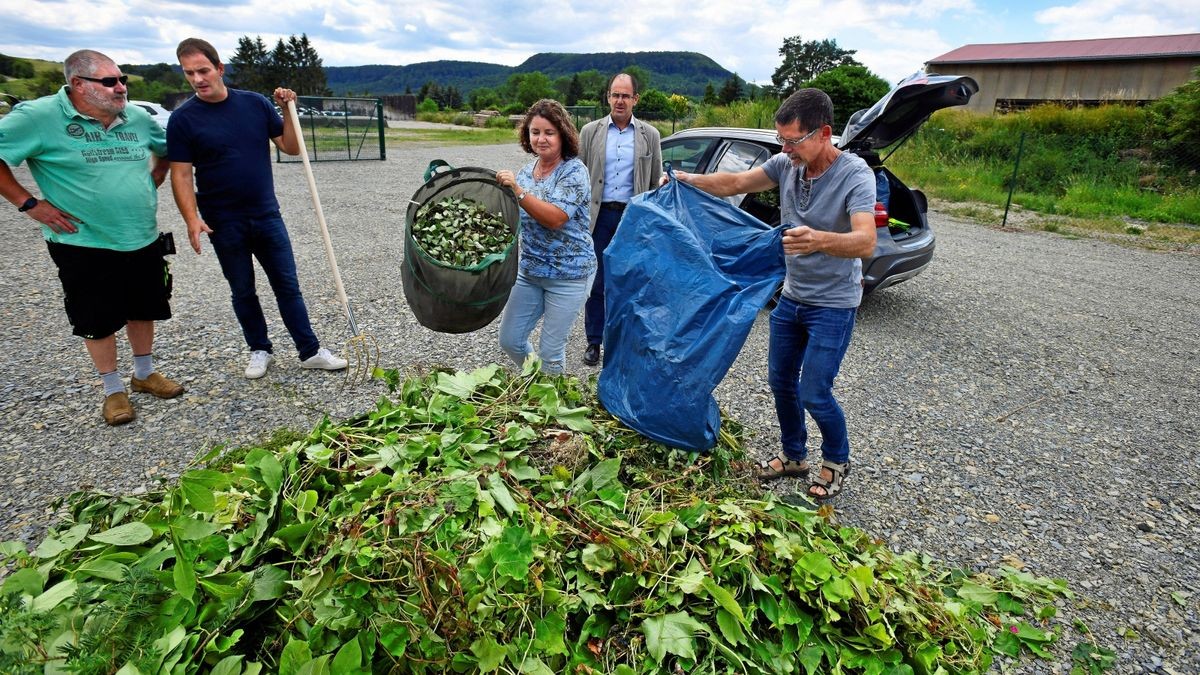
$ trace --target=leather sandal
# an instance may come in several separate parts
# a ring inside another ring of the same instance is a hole
[[[839,463],[823,460],[821,466],[808,490],[808,497],[818,502],[823,502],[834,498],[843,490],[845,478],[849,475],[851,466],[849,460],[844,463]],[[825,469],[829,470],[830,478],[826,479],[823,474]],[[823,494],[815,493],[815,489],[823,490]]]
[[[776,456],[764,461],[760,461],[758,465],[757,478],[761,480],[771,480],[786,477],[807,477],[810,471],[810,466],[806,460],[792,460],[780,451]]]

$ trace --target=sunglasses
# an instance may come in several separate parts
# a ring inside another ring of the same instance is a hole
[[[116,86],[118,82],[123,85],[127,84],[128,80],[128,75],[122,75],[118,77],[114,76],[99,78],[80,76],[76,76],[81,79],[99,83],[105,87],[111,88]]]
[[[794,147],[799,145],[811,137],[822,129],[822,126],[819,126],[798,139],[791,139],[785,138],[778,134],[776,136],[777,141],[782,145],[790,145]]]

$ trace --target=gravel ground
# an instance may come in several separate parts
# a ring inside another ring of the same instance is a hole
[[[835,504],[838,519],[871,532],[897,550],[917,549],[952,566],[993,571],[1006,564],[1067,581],[1076,595],[1062,604],[1063,636],[1052,662],[1025,660],[999,668],[1024,673],[1067,672],[1072,648],[1083,639],[1070,622],[1084,621],[1100,644],[1116,650],[1119,672],[1200,673],[1200,610],[1196,567],[1200,549],[1200,462],[1195,451],[1200,404],[1199,267],[1195,255],[1152,253],[1096,241],[992,229],[934,214],[939,255],[923,276],[865,300],[837,392],[848,413],[855,466],[846,492]],[[339,420],[369,407],[385,390],[379,382],[346,389],[337,374],[301,370],[273,306],[266,307],[279,358],[266,378],[249,382],[241,376],[247,358],[214,254],[193,255],[167,188],[160,193],[160,228],[176,232],[174,319],[160,324],[155,351],[158,368],[185,384],[188,393],[169,402],[134,394],[138,418],[133,424],[110,429],[101,420],[99,380],[65,319],[55,271],[36,227],[12,208],[0,209],[10,251],[0,259],[1,364],[7,374],[0,386],[0,508],[4,514],[0,538],[37,542],[53,518],[49,500],[85,485],[124,493],[144,490],[216,444],[240,445],[266,438],[274,428],[309,429],[326,414]],[[314,168],[345,283],[361,329],[378,339],[382,365],[418,373],[436,364],[468,369],[501,359],[495,324],[468,336],[439,335],[418,326],[403,301],[400,276],[404,212],[428,162],[438,157],[456,165],[516,169],[527,159],[514,145],[483,147],[407,147],[384,162],[320,163]],[[334,294],[301,164],[276,166],[277,188],[298,256],[301,281],[318,334],[337,352],[350,333]],[[726,411],[748,427],[753,455],[773,454],[778,434],[765,377],[767,325],[764,314],[716,395]],[[584,377],[597,371],[580,363],[584,340],[578,323],[569,350],[569,370]],[[132,368],[127,344],[121,342],[121,367]],[[777,489],[794,492],[804,486],[787,481]],[[33,185],[22,166],[17,178]]]

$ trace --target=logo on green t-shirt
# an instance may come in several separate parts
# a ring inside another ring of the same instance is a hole
[[[72,137],[77,138],[82,137],[85,133],[84,127],[77,123],[72,123],[66,126],[66,133]]]

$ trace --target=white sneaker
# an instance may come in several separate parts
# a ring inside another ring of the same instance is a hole
[[[251,352],[249,363],[245,370],[245,377],[249,379],[258,379],[264,376],[273,360],[272,353],[262,350],[255,350]]]
[[[316,354],[309,358],[301,362],[301,367],[307,369],[318,369],[334,371],[344,369],[348,366],[348,361],[332,354],[330,351],[324,348],[320,348]]]

